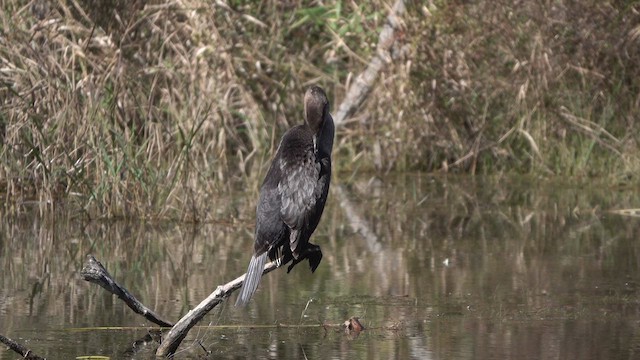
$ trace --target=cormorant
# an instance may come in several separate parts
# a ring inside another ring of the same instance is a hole
[[[315,271],[322,259],[322,253],[320,247],[308,241],[318,224],[324,209],[329,189],[331,173],[331,154],[335,130],[333,120],[329,112],[329,102],[325,93],[319,86],[312,86],[306,90],[304,98],[304,124],[289,129],[283,136],[261,187],[256,213],[256,224],[254,250],[236,306],[243,306],[247,304],[258,287],[267,257],[272,261],[279,261],[278,267],[293,261],[288,268],[288,273],[299,262],[308,259],[311,272]]]

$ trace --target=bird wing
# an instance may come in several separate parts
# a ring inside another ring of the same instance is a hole
[[[321,167],[320,163],[316,162],[314,155],[310,155],[302,164],[300,163],[289,164],[283,161],[281,165],[284,176],[278,186],[281,202],[280,215],[285,224],[291,229],[290,242],[290,248],[296,255],[298,248],[298,242],[303,232],[307,229],[310,217],[314,213],[318,199],[318,193],[317,188]]]
[[[259,255],[271,249],[282,245],[281,241],[285,235],[288,239],[287,227],[282,221],[280,214],[281,203],[280,202],[280,195],[277,186],[266,183],[261,189],[256,212],[256,235],[254,247],[255,254]]]

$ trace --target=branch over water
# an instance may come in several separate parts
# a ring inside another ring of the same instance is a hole
[[[200,321],[204,316],[233,292],[241,287],[244,281],[246,274],[245,274],[219,287],[196,307],[190,311],[178,321],[164,338],[160,346],[157,350],[156,355],[161,356],[166,356],[174,353],[190,329]],[[265,265],[262,276],[274,270],[278,267],[276,262],[270,262]]]
[[[162,319],[138,300],[125,288],[116,282],[100,262],[93,255],[88,255],[87,261],[81,272],[83,279],[99,285],[111,293],[116,295],[121,299],[135,312],[143,316],[150,321],[163,327],[171,327],[171,329],[164,337],[158,349],[156,354],[162,356],[167,356],[174,353],[190,329],[195,325],[210,311],[219,304],[233,292],[241,287],[245,278],[245,274],[225,284],[220,286],[197,306],[186,314],[174,325],[170,322]],[[274,270],[278,267],[276,262],[270,262],[265,265],[263,275],[264,275]]]
[[[5,344],[8,348],[21,355],[24,359],[31,360],[47,360],[44,358],[39,356],[28,349],[22,345],[18,343],[13,340],[2,335],[0,335],[0,343]]]
[[[143,316],[148,320],[162,327],[173,327],[172,323],[163,319],[153,311],[143,304],[125,288],[116,282],[100,262],[96,258],[89,254],[87,261],[80,274],[83,278],[85,280],[99,285],[111,293],[118,296],[121,299],[135,312]]]

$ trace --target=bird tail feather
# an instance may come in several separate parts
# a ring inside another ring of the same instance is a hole
[[[246,306],[255,292],[260,282],[263,273],[267,258],[267,254],[266,252],[258,256],[253,255],[250,262],[240,294],[237,299],[235,306],[239,306],[243,307]]]

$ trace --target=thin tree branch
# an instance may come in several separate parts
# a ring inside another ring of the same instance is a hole
[[[162,340],[156,354],[160,356],[167,356],[174,353],[190,329],[195,325],[210,311],[219,304],[233,292],[241,287],[244,281],[246,274],[245,274],[225,284],[220,286],[197,306],[186,314],[174,325],[170,322],[162,319],[138,300],[126,289],[115,281],[101,263],[91,255],[88,255],[87,261],[81,272],[83,279],[99,285],[111,293],[116,295],[126,303],[134,312],[163,327],[173,327]],[[276,262],[270,262],[265,265],[262,276],[274,270],[278,267]]]
[[[198,322],[211,310],[220,303],[234,291],[238,289],[242,286],[246,273],[228,283],[220,286],[196,307],[180,319],[163,339],[156,353],[157,356],[167,356],[174,353],[190,329]],[[274,270],[278,267],[276,262],[270,262],[265,265],[262,276]]]
[[[396,32],[404,26],[401,17],[405,11],[405,4],[403,0],[398,0],[394,4],[380,33],[375,55],[373,56],[364,72],[361,73],[350,87],[345,98],[338,109],[334,117],[335,126],[338,127],[342,125],[346,119],[350,116],[357,110],[367,97],[371,91],[381,69],[387,64],[391,62],[390,50],[395,43],[397,38]]]
[[[13,340],[2,335],[0,335],[0,342],[6,345],[10,349],[17,353],[25,359],[30,360],[47,360],[44,358],[39,356],[28,349],[22,345],[18,343]]]
[[[150,321],[162,327],[173,327],[172,323],[163,319],[153,311],[148,308],[139,301],[130,292],[115,281],[101,263],[97,260],[92,255],[88,255],[87,261],[81,272],[81,276],[85,280],[99,285],[111,293],[118,296],[121,299],[135,312],[143,316]]]

